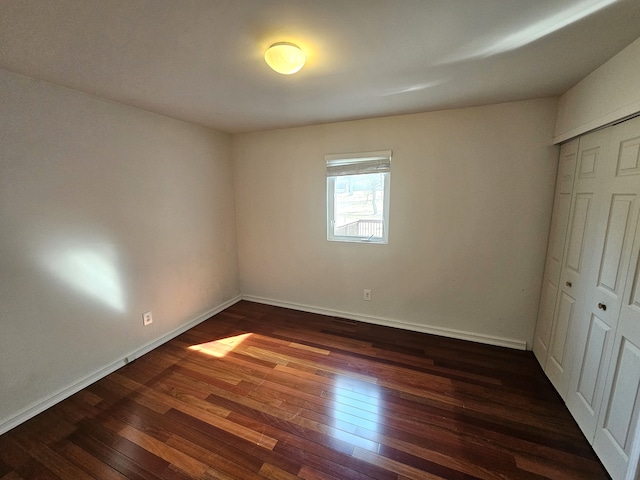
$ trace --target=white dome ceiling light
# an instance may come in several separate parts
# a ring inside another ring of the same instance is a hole
[[[289,75],[298,72],[304,65],[306,61],[306,55],[297,45],[287,42],[280,42],[272,44],[264,55],[266,63],[275,71],[280,74]]]

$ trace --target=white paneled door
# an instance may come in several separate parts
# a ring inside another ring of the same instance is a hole
[[[593,440],[601,409],[606,377],[612,353],[615,334],[622,305],[640,204],[640,170],[632,166],[627,145],[640,133],[640,123],[631,121],[613,128],[606,153],[607,161],[603,166],[603,179],[600,188],[604,191],[597,203],[602,206],[596,225],[596,242],[592,262],[596,267],[586,286],[586,297],[577,310],[576,320],[577,324],[575,341],[577,346],[575,367],[572,373],[567,401],[568,407],[587,438]]]
[[[607,470],[614,480],[640,480],[640,116],[583,136],[562,147],[544,280],[533,349],[545,372],[566,403],[573,416]],[[569,211],[567,215],[566,188],[560,180],[570,178],[562,170],[562,158],[569,166],[574,151],[575,170]],[[562,250],[557,243],[563,234],[564,238]],[[566,229],[561,223],[565,219]]]
[[[606,129],[581,137],[577,157],[577,164],[573,192],[571,213],[566,236],[558,292],[555,305],[549,349],[545,367],[545,372],[564,400],[567,395],[573,360],[575,342],[569,341],[576,327],[575,320],[580,306],[586,294],[588,283],[597,265],[593,261],[594,240],[597,227],[598,205],[598,196],[602,195],[603,187],[606,182],[606,149],[610,135],[610,129]]]
[[[533,347],[533,351],[544,370],[548,355],[559,281],[561,272],[564,246],[571,202],[578,146],[578,139],[562,145],[560,152],[553,213],[550,231],[547,256],[538,318]]]
[[[596,452],[614,479],[634,478],[633,470],[637,469],[640,446],[634,436],[638,434],[638,420],[640,413],[640,227],[638,221],[640,211],[640,117],[615,127],[612,140],[615,147],[615,187],[612,194],[612,216],[614,202],[630,202],[627,208],[619,205],[618,209],[628,210],[627,232],[619,231],[620,239],[614,239],[611,243],[622,242],[620,265],[616,270],[612,266],[602,268],[600,282],[609,292],[619,298],[619,317],[616,325],[608,326],[616,334],[607,339],[612,345],[611,361],[603,358],[603,365],[609,365],[608,372],[598,374],[596,383],[600,382],[600,377],[606,374],[602,389],[596,388],[596,395],[600,392],[603,396],[593,445]],[[630,252],[626,259],[627,240],[634,236],[635,240],[629,248]],[[612,282],[618,282],[623,290],[614,292]],[[592,303],[605,301],[605,297],[595,297]],[[616,253],[618,248],[614,246],[607,250]],[[624,264],[631,266],[624,270]]]

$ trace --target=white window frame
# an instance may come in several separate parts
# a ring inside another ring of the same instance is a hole
[[[389,224],[390,184],[392,150],[341,154],[328,154],[324,156],[327,168],[326,176],[327,180],[327,240],[341,242],[360,242],[365,243],[388,244]],[[359,175],[370,173],[383,173],[384,184],[383,189],[384,193],[382,219],[383,231],[381,237],[334,235],[335,213],[335,188],[336,178],[340,176]]]

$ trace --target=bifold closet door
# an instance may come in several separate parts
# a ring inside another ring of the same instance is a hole
[[[630,465],[637,471],[640,452],[640,443],[636,438],[634,447],[634,435],[638,435],[638,426],[640,411],[640,296],[638,254],[640,250],[640,231],[637,231],[633,260],[634,268],[628,282],[630,293],[624,295],[624,303],[614,341],[614,349],[605,387],[605,395],[593,444],[594,450],[614,480],[639,478],[632,475],[625,476]]]
[[[640,445],[633,437],[637,435],[640,412],[640,226],[638,222],[640,213],[640,129],[640,117],[614,127],[613,138],[615,147],[615,184],[611,204],[616,200],[630,202],[627,228],[631,237],[635,234],[630,257],[626,262],[629,266],[620,282],[624,285],[620,303],[619,318],[609,328],[608,340],[614,349],[609,358],[603,358],[602,370],[608,370],[602,390],[604,394],[593,445],[594,449],[614,480],[636,478]],[[602,297],[597,297],[591,303],[603,301]],[[613,269],[608,279],[613,280]],[[610,348],[605,344],[604,349]]]
[[[603,185],[606,181],[605,161],[605,152],[611,129],[605,129],[584,136],[580,138],[569,222],[565,243],[558,293],[556,298],[548,356],[544,370],[551,381],[562,397],[566,399],[571,375],[575,349],[574,334],[576,313],[580,304],[584,301],[586,289],[589,279],[593,277],[596,266],[593,261],[594,238],[595,240],[598,198],[602,193]]]
[[[613,348],[615,334],[621,310],[640,205],[640,172],[635,148],[640,145],[635,140],[640,133],[640,122],[636,121],[611,127],[611,135],[606,152],[606,161],[602,166],[605,175],[602,184],[604,193],[598,200],[601,214],[597,217],[596,244],[593,254],[593,261],[597,268],[595,272],[588,280],[585,301],[578,306],[576,316],[576,360],[570,383],[567,405],[586,437],[593,442],[601,408],[606,378]]]
[[[560,150],[554,204],[549,237],[543,283],[533,347],[533,351],[544,370],[548,354],[558,287],[562,264],[563,252],[570,209],[579,140],[577,139],[562,145]]]

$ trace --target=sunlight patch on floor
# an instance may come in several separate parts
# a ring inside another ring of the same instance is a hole
[[[223,358],[241,344],[241,343],[252,335],[251,333],[246,333],[244,334],[238,335],[218,340],[195,345],[190,346],[188,350],[196,351],[218,358]]]

